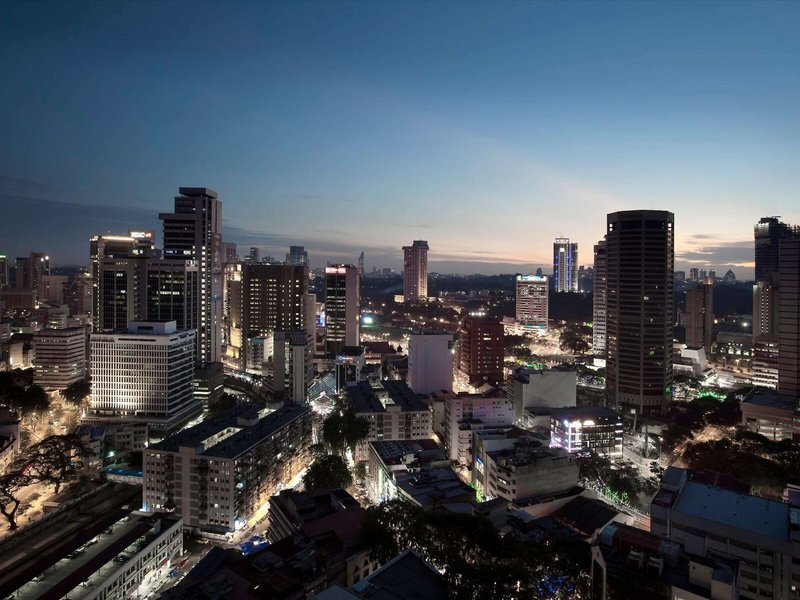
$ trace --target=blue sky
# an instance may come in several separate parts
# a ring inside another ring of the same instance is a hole
[[[0,253],[17,254],[43,249],[60,262],[86,262],[88,234],[140,226],[158,227],[157,211],[168,210],[179,185],[208,186],[218,191],[224,203],[225,238],[281,256],[290,243],[306,244],[315,262],[351,260],[365,248],[368,266],[400,266],[400,247],[418,237],[429,240],[433,268],[471,272],[506,272],[549,263],[553,237],[566,235],[580,242],[582,263],[590,263],[591,245],[603,236],[607,211],[651,207],[675,212],[678,267],[711,265],[751,275],[753,224],[763,215],[782,215],[788,222],[800,222],[797,179],[800,172],[800,3],[666,3],[536,2],[514,3],[359,2],[279,3],[104,2],[99,4],[21,2],[0,4]]]

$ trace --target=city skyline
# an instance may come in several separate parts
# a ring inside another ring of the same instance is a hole
[[[330,262],[353,262],[364,249],[368,266],[399,268],[407,239],[429,240],[431,272],[526,272],[548,266],[551,240],[564,234],[588,250],[602,238],[605,215],[616,210],[667,209],[676,215],[676,268],[733,268],[739,278],[752,279],[752,227],[762,216],[779,215],[788,223],[800,222],[794,194],[799,123],[794,108],[800,84],[793,73],[800,46],[791,26],[800,14],[800,6],[786,3],[732,4],[696,3],[676,9],[668,4],[373,4],[361,11],[356,4],[193,4],[191,12],[179,3],[65,5],[17,3],[5,7],[0,47],[10,60],[0,67],[8,91],[0,101],[4,134],[0,147],[1,252],[13,256],[44,249],[60,264],[86,264],[85,245],[90,235],[134,227],[160,230],[155,215],[182,184],[216,189],[226,207],[224,239],[280,258],[293,243],[307,247],[314,268]],[[181,44],[174,31],[214,31],[210,38]],[[35,235],[51,247],[34,248]]]

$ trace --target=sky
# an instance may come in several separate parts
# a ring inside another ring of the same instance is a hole
[[[223,201],[224,239],[281,258],[291,244],[306,245],[315,267],[330,261],[354,261],[363,249],[368,267],[401,267],[401,247],[418,238],[430,242],[429,270],[470,273],[524,272],[540,266],[550,270],[553,238],[563,236],[578,242],[580,263],[592,264],[591,248],[603,235],[608,211],[653,208],[675,212],[677,268],[732,268],[740,278],[752,277],[752,225],[762,216],[781,215],[786,222],[800,223],[797,182],[800,171],[800,3],[784,2],[457,2],[182,2],[6,2],[0,9],[0,254],[49,253],[56,264],[86,264],[89,235],[145,227],[159,229],[158,211],[168,211],[179,186],[211,187]]]

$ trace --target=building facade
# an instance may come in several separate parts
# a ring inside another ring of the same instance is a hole
[[[604,361],[606,354],[606,338],[607,332],[606,328],[607,298],[607,249],[605,240],[601,240],[594,246],[593,309],[593,325],[592,348],[594,356]]]
[[[686,292],[685,318],[686,338],[686,345],[691,348],[704,348],[707,355],[710,355],[713,338],[714,312],[713,310],[714,280],[708,277],[701,284],[689,287]]]
[[[407,380],[410,387],[416,394],[426,394],[443,391],[451,391],[453,387],[453,335],[443,331],[433,330],[412,331],[408,346],[408,371]]]
[[[44,329],[34,334],[34,346],[35,350],[34,367],[34,383],[39,385],[47,391],[61,391],[73,384],[86,378],[86,329],[82,327],[60,329]]]
[[[337,354],[346,346],[358,346],[360,342],[360,279],[357,267],[353,265],[329,265],[325,270],[326,283],[325,308],[325,348],[326,354],[333,356]]]
[[[404,288],[403,286],[404,300],[407,302],[427,299],[428,278],[427,261],[427,255],[429,248],[427,241],[421,240],[414,240],[412,246],[403,246],[404,258]]]
[[[494,386],[500,386],[504,379],[504,331],[502,322],[484,317],[471,315],[466,317],[463,321],[459,335],[458,358],[458,367],[470,384],[478,384],[483,381]]]
[[[513,405],[504,398],[499,396],[485,396],[469,394],[459,394],[445,398],[444,404],[444,447],[449,459],[464,466],[469,466],[472,462],[472,439],[474,431],[503,426],[510,426],[515,422]]]
[[[553,281],[555,292],[578,292],[578,243],[570,242],[569,238],[556,238],[553,247]]]
[[[551,412],[551,447],[560,447],[572,453],[588,450],[604,456],[621,457],[623,452],[623,435],[624,425],[622,417],[612,410],[602,407],[577,407],[579,408],[558,409]]]
[[[549,317],[548,286],[548,280],[547,276],[525,275],[516,275],[516,322],[522,325],[543,330],[547,329]]]

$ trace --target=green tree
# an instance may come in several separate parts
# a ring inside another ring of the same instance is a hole
[[[20,492],[31,484],[35,482],[35,477],[29,474],[29,468],[23,467],[15,468],[0,476],[0,512],[7,520],[12,531],[18,528],[16,520],[17,512],[21,503]]]
[[[71,384],[61,392],[61,393],[65,400],[76,406],[80,407],[89,396],[91,393],[91,383],[87,380],[84,379]]]
[[[315,489],[325,489],[344,488],[349,487],[352,483],[352,476],[349,470],[346,462],[341,456],[334,454],[319,457],[310,465],[303,478],[304,487],[308,490]]]
[[[90,451],[85,448],[79,436],[72,434],[50,436],[32,446],[27,454],[30,468],[38,480],[54,486],[55,493],[59,492],[61,485],[68,481],[77,477],[78,469],[83,458],[90,455]]]
[[[366,439],[369,433],[369,423],[366,419],[357,416],[349,406],[341,410],[334,410],[322,423],[322,442],[334,453],[343,455],[348,448],[353,453],[358,443]]]
[[[50,401],[48,396],[44,389],[37,385],[31,385],[14,400],[14,408],[24,417],[43,413],[49,410],[50,405]]]

